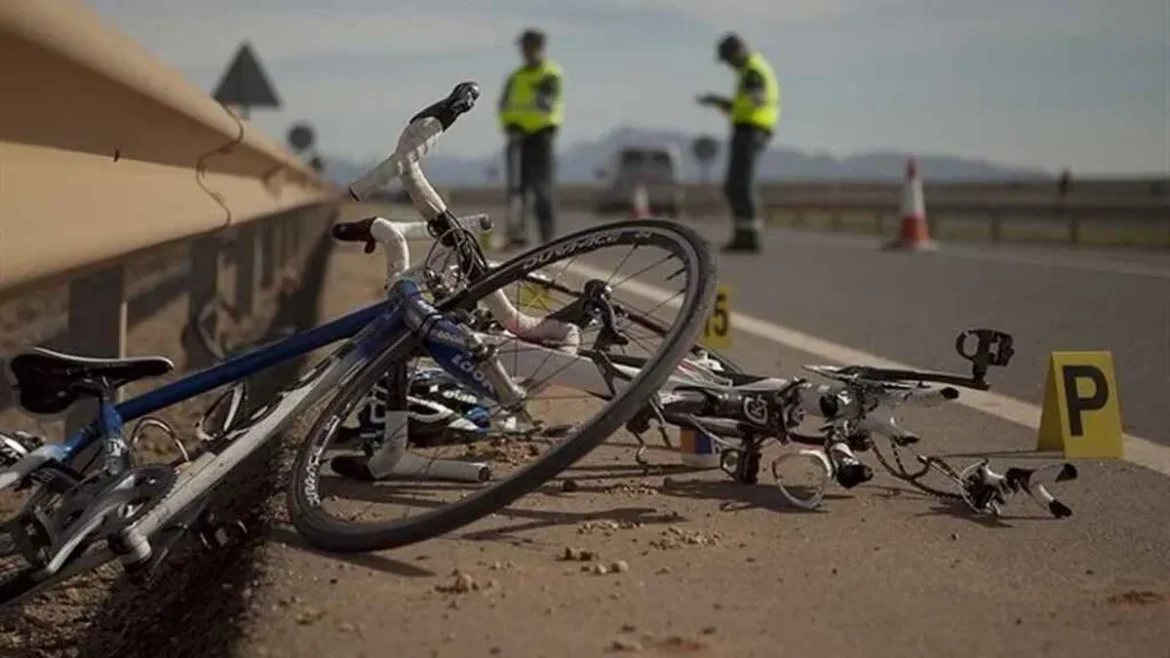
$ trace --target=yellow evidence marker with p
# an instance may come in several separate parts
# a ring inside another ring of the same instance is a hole
[[[1124,459],[1124,436],[1112,355],[1106,351],[1079,351],[1075,352],[1055,352],[1051,354],[1038,437],[1037,450],[1042,452],[1061,451],[1068,459]]]

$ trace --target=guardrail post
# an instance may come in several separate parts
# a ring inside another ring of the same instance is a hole
[[[261,250],[261,263],[260,286],[266,290],[272,287],[275,278],[277,241],[274,220],[266,219],[261,222],[260,230]]]
[[[123,265],[116,265],[97,272],[73,279],[68,286],[68,311],[67,326],[70,349],[78,354],[91,357],[118,358],[126,356],[127,306],[125,296],[125,278]],[[92,401],[82,401],[73,407],[66,417],[65,424],[67,435],[92,423],[96,413],[96,403]],[[114,402],[122,401],[123,391],[114,391]],[[78,458],[89,458],[90,450]]]
[[[207,306],[213,303],[218,293],[219,254],[220,240],[218,236],[214,235],[194,239],[189,244],[189,251],[191,262],[188,283],[188,316],[184,344],[187,354],[189,368],[198,369],[210,365],[214,357],[201,343],[198,332],[201,325],[213,339],[217,336],[217,315],[213,312],[206,322],[201,323],[200,317]]]
[[[277,263],[278,270],[282,270],[288,266],[291,258],[290,247],[290,233],[287,221],[280,221],[277,227],[278,242],[279,246],[278,252]]]
[[[1066,220],[1068,224],[1069,238],[1072,243],[1077,244],[1081,242],[1081,220],[1079,215],[1075,213],[1070,214],[1065,209],[1062,202],[1057,209],[1058,214],[1063,215],[1062,219]]]
[[[990,222],[990,240],[995,243],[1002,241],[1002,215],[997,210],[991,215]]]
[[[289,233],[290,251],[294,259],[298,259],[301,254],[300,226],[301,222],[301,217],[299,212],[285,222]]]
[[[236,233],[236,282],[235,305],[238,312],[242,315],[248,315],[253,312],[256,281],[255,276],[256,246],[257,230],[254,222],[238,226]]]

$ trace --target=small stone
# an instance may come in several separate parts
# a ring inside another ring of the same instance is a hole
[[[1022,625],[1022,618],[1016,618],[1015,621],[1015,625]]]
[[[611,570],[616,573],[624,573],[629,571],[630,567],[627,561],[623,560],[618,560],[613,563],[610,567]]]
[[[492,655],[500,655],[502,651],[500,647],[496,646],[494,646],[488,651]]]
[[[1090,576],[1095,574],[1095,571],[1092,569],[1086,569],[1085,574],[1086,575],[1090,575]]]
[[[350,623],[346,622],[341,622],[338,626],[338,630],[345,633],[351,633],[357,631],[356,626]]]
[[[611,651],[620,652],[638,652],[643,650],[643,646],[638,642],[633,640],[622,638],[618,638],[613,641],[610,647]]]
[[[579,489],[579,485],[575,480],[567,478],[562,483],[562,492],[569,493],[577,492]]]
[[[592,565],[591,572],[597,575],[604,575],[609,572],[609,568],[603,564],[597,563]]]
[[[951,539],[956,541],[960,538],[959,537],[957,533],[951,533],[951,536],[950,534]]]
[[[711,635],[717,633],[717,628],[714,626],[709,626],[702,629],[701,632],[704,635]]]
[[[632,624],[626,623],[621,626],[621,631],[625,633],[630,633],[634,632],[637,628]]]
[[[838,570],[837,568],[833,568],[832,570],[831,568],[831,575],[835,575],[834,576],[838,574]]]

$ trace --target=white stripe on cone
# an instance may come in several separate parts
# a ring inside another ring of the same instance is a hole
[[[901,193],[900,216],[901,222],[899,238],[888,247],[916,250],[934,250],[938,245],[930,238],[926,215],[922,183],[917,170],[916,160],[911,158],[907,160],[906,172]]]
[[[648,193],[644,184],[637,184],[634,189],[632,196],[631,209],[631,214],[633,219],[649,218],[651,215]]]

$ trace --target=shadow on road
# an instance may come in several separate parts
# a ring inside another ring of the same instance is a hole
[[[720,511],[735,512],[758,508],[785,514],[812,514],[825,513],[825,509],[810,510],[797,507],[788,502],[777,487],[765,484],[750,485],[729,481],[692,480],[688,481],[673,481],[662,488],[662,495],[684,498],[718,501]],[[823,498],[827,506],[831,501],[850,497],[843,494],[825,493]]]
[[[248,611],[250,590],[262,575],[257,565],[257,552],[263,541],[264,501],[278,488],[281,441],[277,439],[245,460],[221,486],[214,502],[217,512],[227,517],[241,520],[249,529],[249,538],[237,544],[213,550],[200,549],[191,537],[162,564],[151,582],[142,587],[124,580],[115,584],[107,601],[97,610],[86,633],[77,640],[78,658],[155,658],[159,656],[230,656],[232,644],[243,636],[239,624]],[[317,325],[319,300],[332,244],[325,233],[308,256],[300,286],[283,299],[278,312],[258,342],[265,342],[279,338],[283,329],[291,326],[301,330]],[[289,382],[303,365],[303,359],[284,363],[257,375],[247,382],[252,405],[266,403],[281,387]]]
[[[438,575],[431,571],[397,560],[371,553],[347,554],[332,553],[319,550],[307,544],[299,534],[287,527],[274,527],[267,534],[266,539],[289,547],[323,557],[359,566],[383,573],[405,577],[432,577]]]

